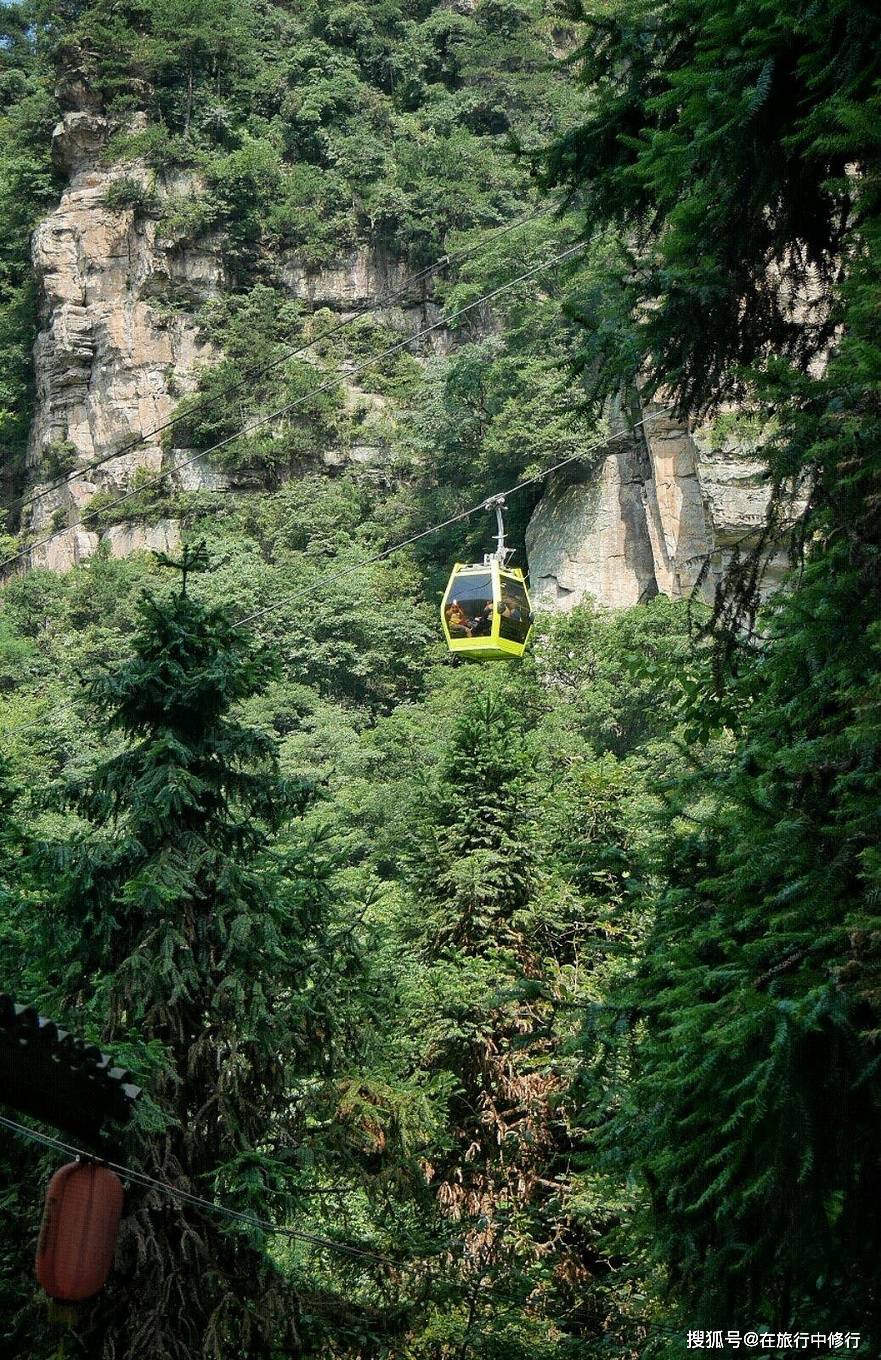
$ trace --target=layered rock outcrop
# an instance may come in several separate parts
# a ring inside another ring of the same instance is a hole
[[[40,328],[35,347],[36,402],[28,449],[28,493],[22,527],[33,539],[28,565],[64,570],[89,557],[104,537],[113,555],[177,542],[177,527],[171,520],[154,525],[131,522],[94,533],[82,519],[93,497],[101,491],[115,498],[162,471],[179,490],[218,489],[228,484],[222,473],[184,448],[163,450],[159,437],[182,396],[195,388],[200,370],[220,357],[193,320],[194,305],[224,290],[223,239],[207,237],[194,246],[161,237],[158,219],[164,202],[198,190],[192,174],[159,174],[138,163],[115,164],[104,155],[112,124],[91,104],[86,81],[68,81],[63,88],[67,108],[53,135],[53,155],[68,178],[58,206],[35,230],[31,250],[40,293]],[[422,287],[408,289],[401,263],[361,248],[326,270],[307,270],[295,259],[280,261],[279,280],[291,296],[345,315],[395,294],[376,318],[404,334],[415,335],[439,319],[439,309]],[[382,406],[381,396],[360,391],[355,380],[346,384],[351,404]],[[443,352],[448,340],[441,332],[434,332],[422,342],[422,353]],[[113,203],[114,184],[139,201],[128,207]],[[365,444],[350,451],[355,461],[370,461],[377,451]],[[337,450],[327,449],[324,461],[332,467],[343,461]]]
[[[675,599],[697,592],[710,600],[734,548],[746,544],[763,526],[769,493],[761,462],[750,454],[749,442],[736,433],[722,439],[713,426],[691,431],[661,410],[650,407],[643,411],[644,423],[637,432],[622,438],[619,432],[631,424],[617,408],[611,414],[609,451],[587,472],[551,483],[529,522],[526,538],[533,598],[540,608],[567,611],[588,598],[611,607],[628,607],[661,592]],[[767,589],[774,585],[782,559],[767,575]]]
[[[157,303],[158,297],[193,288],[203,295],[223,286],[221,254],[210,247],[171,251],[158,240],[155,216],[108,204],[113,184],[123,179],[158,201],[181,188],[171,177],[157,179],[144,166],[108,166],[101,157],[110,129],[107,120],[89,104],[83,88],[74,87],[77,106],[66,111],[53,136],[53,156],[69,177],[58,206],[35,230],[31,249],[40,292],[40,328],[35,348],[36,403],[28,450],[31,496],[23,524],[39,539],[53,537],[32,550],[31,563],[63,569],[93,552],[100,538],[78,522],[96,491],[120,494],[131,487],[140,468],[148,475],[160,471],[163,457],[157,433],[129,451],[128,447],[146,431],[155,431],[169,420],[181,394],[192,388],[200,366],[214,361],[215,355],[185,312]],[[130,547],[146,546],[158,535],[148,526],[130,525],[125,538]],[[157,536],[173,542],[176,531],[168,526]],[[57,486],[59,466],[69,478]]]
[[[160,175],[140,164],[114,164],[103,155],[112,127],[90,100],[87,81],[66,84],[66,109],[53,137],[54,156],[68,177],[60,202],[33,234],[33,260],[41,292],[40,329],[35,349],[37,401],[29,446],[29,502],[23,526],[35,540],[29,564],[64,570],[89,557],[102,539],[115,557],[143,548],[173,549],[180,538],[175,521],[117,523],[96,533],[82,517],[97,492],[117,498],[161,471],[181,490],[224,487],[224,474],[182,449],[162,450],[158,431],[170,420],[181,396],[195,387],[200,369],[220,358],[193,320],[194,304],[222,291],[226,284],[222,238],[184,245],[161,237],[156,206],[197,189],[193,176],[178,172]],[[615,439],[606,456],[592,468],[587,461],[574,479],[550,482],[528,529],[527,546],[534,597],[539,607],[565,611],[587,597],[612,607],[632,605],[659,592],[680,597],[698,587],[709,596],[734,544],[760,528],[768,496],[759,465],[741,439],[719,440],[711,429],[688,431],[657,410],[647,410],[644,432]],[[279,262],[279,279],[290,295],[346,315],[397,293],[377,317],[403,334],[415,334],[438,320],[440,312],[423,285],[409,290],[401,263],[363,248],[329,268],[309,272],[295,258]],[[451,340],[442,328],[423,341],[422,353],[444,352]],[[381,396],[360,392],[354,379],[348,386],[351,402],[382,404]],[[379,452],[366,443],[344,456],[370,462]],[[633,423],[620,410],[612,412],[612,434]],[[328,448],[323,457],[330,468],[344,460],[338,450]]]

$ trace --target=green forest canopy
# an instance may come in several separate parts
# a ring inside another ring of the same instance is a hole
[[[65,576],[33,571],[6,584],[0,617],[3,830],[0,834],[0,985],[109,1047],[149,1092],[123,1142],[124,1160],[225,1203],[386,1258],[384,1263],[237,1229],[134,1193],[111,1286],[77,1326],[72,1353],[165,1360],[314,1354],[445,1360],[685,1356],[687,1329],[859,1334],[866,1354],[879,1338],[879,583],[879,15],[867,4],[721,3],[549,7],[522,2],[251,5],[85,3],[5,7],[0,135],[0,407],[9,491],[20,489],[36,312],[27,233],[59,192],[49,153],[57,81],[81,70],[114,117],[146,108],[147,130],[115,138],[109,154],[201,170],[205,191],[165,211],[170,240],[223,232],[233,285],[200,319],[228,357],[203,383],[212,398],[243,362],[273,356],[317,321],[285,303],[273,264],[287,247],[317,265],[359,241],[401,250],[413,266],[535,205],[542,185],[568,201],[475,257],[448,285],[448,306],[516,273],[579,231],[592,242],[586,261],[539,292],[530,285],[504,305],[491,335],[463,330],[447,358],[376,373],[392,403],[373,437],[384,450],[383,477],[323,471],[315,452],[364,437],[333,394],[256,448],[241,440],[230,455],[264,479],[250,495],[145,496],[132,515],[177,514],[212,563],[187,589],[151,558],[95,559]],[[435,605],[445,563],[481,550],[482,526],[467,526],[355,577],[329,579],[364,555],[586,442],[602,399],[647,378],[691,415],[731,396],[769,433],[762,451],[774,492],[765,539],[734,563],[712,614],[662,599],[613,615],[587,607],[543,621],[522,666],[451,669],[436,638]],[[25,1260],[51,1159],[4,1143],[0,1330],[10,1356],[55,1354]],[[786,494],[795,480],[808,492],[788,590],[756,618],[760,561],[791,531]],[[326,369],[384,344],[370,325],[321,357]],[[217,401],[189,433],[204,448],[237,416]],[[246,631],[231,625],[291,589],[305,592]],[[781,301],[809,277],[816,303],[796,314]]]

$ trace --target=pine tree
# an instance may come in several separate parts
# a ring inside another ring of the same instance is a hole
[[[660,12],[639,0],[598,8],[573,0],[568,10],[583,22],[574,61],[591,93],[585,116],[555,142],[545,167],[549,181],[565,185],[584,212],[586,232],[606,238],[605,267],[585,272],[573,293],[572,308],[586,326],[584,369],[597,395],[637,378],[662,387],[687,413],[749,391],[749,369],[784,356],[804,372],[826,352],[840,319],[831,297],[842,265],[868,216],[877,214],[878,120],[881,28],[876,4],[854,0],[805,8],[798,0],[767,6],[755,0],[674,0]]]
[[[786,1329],[830,1330],[845,1314],[877,1350],[881,1321],[877,1200],[881,1179],[877,1132],[881,1100],[878,1060],[879,790],[881,783],[878,622],[881,617],[879,403],[881,376],[881,232],[878,166],[878,14],[858,2],[812,8],[704,1],[668,7],[660,24],[651,9],[629,5],[592,21],[583,56],[595,97],[586,122],[558,146],[553,174],[578,186],[598,224],[627,228],[634,249],[600,280],[588,279],[580,313],[590,333],[586,356],[601,392],[648,370],[687,415],[739,393],[777,427],[763,448],[773,494],[765,530],[722,582],[712,627],[717,646],[714,685],[694,687],[682,710],[695,734],[723,725],[736,744],[734,759],[714,761],[678,790],[661,895],[644,958],[634,960],[632,981],[585,1035],[585,1071],[592,1071],[605,1042],[613,1055],[627,1045],[634,1081],[607,1114],[605,1153],[625,1177],[641,1172],[654,1208],[649,1232],[691,1323],[744,1315]],[[751,634],[766,553],[783,538],[795,484],[808,498],[792,539],[794,568],[787,590],[763,614],[760,637]],[[611,296],[621,328],[611,347],[595,303]]]
[[[881,477],[877,391],[881,377],[880,260],[868,257],[848,286],[851,327],[825,377],[787,420],[785,452],[818,461],[816,541],[794,590],[767,613],[762,647],[752,653],[741,647],[727,690],[742,723],[737,764],[715,776],[716,806],[707,823],[669,852],[667,889],[635,994],[648,1025],[635,1096],[641,1115],[625,1115],[653,1193],[659,1231],[677,1284],[709,1314],[744,1308],[818,1331],[844,1313],[874,1338],[881,1334],[881,1238],[872,1208],[881,1193],[881,1159],[876,1132],[881,1111],[877,1042],[881,1021],[878,982],[881,731],[879,724],[879,538],[876,506]]]
[[[283,831],[304,807],[306,789],[281,779],[272,740],[238,720],[235,707],[265,686],[274,668],[221,611],[180,593],[166,600],[144,599],[131,657],[93,683],[92,696],[115,748],[69,795],[87,828],[61,857],[61,886],[53,927],[62,945],[65,1013],[90,1018],[114,1052],[125,1054],[147,1088],[139,1123],[123,1152],[138,1168],[182,1190],[268,1217],[290,1215],[297,1168],[298,1083],[327,1069],[333,1042],[327,998],[311,980],[322,946],[328,899],[320,867],[295,832],[285,840]],[[293,1295],[268,1256],[268,1244],[259,1233],[225,1225],[209,1212],[168,1202],[161,1194],[131,1190],[117,1269],[83,1329],[89,1354],[157,1360],[277,1356],[299,1351]]]
[[[562,1089],[554,1068],[555,1045],[541,942],[540,881],[536,819],[522,719],[509,695],[492,693],[467,700],[449,734],[439,767],[415,809],[406,875],[408,927],[404,942],[418,953],[419,965],[412,983],[425,1067],[449,1091],[444,1116],[445,1138],[426,1159],[426,1173],[441,1215],[459,1238],[453,1303],[431,1322],[421,1342],[452,1348],[441,1354],[492,1355],[499,1344],[509,1357],[549,1355],[559,1336],[548,1319],[548,1302],[556,1306],[552,1271],[567,1259],[566,1218],[548,1178],[564,1131],[553,1106]]]

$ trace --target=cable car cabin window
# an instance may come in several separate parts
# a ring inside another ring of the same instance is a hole
[[[451,638],[490,636],[493,622],[493,594],[491,573],[458,574],[451,585],[445,608],[445,619]]]
[[[516,580],[508,579],[503,575],[501,579],[500,621],[499,634],[501,638],[520,643],[524,643],[529,633],[530,623],[529,619],[530,607],[526,591],[522,583]]]

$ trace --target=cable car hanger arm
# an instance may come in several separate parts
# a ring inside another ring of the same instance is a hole
[[[502,568],[506,565],[508,559],[515,550],[505,545],[505,528],[503,514],[506,504],[504,494],[498,494],[488,498],[483,504],[482,508],[489,510],[495,509],[497,524],[497,544],[495,553],[484,554],[484,564],[489,565],[495,559]]]

